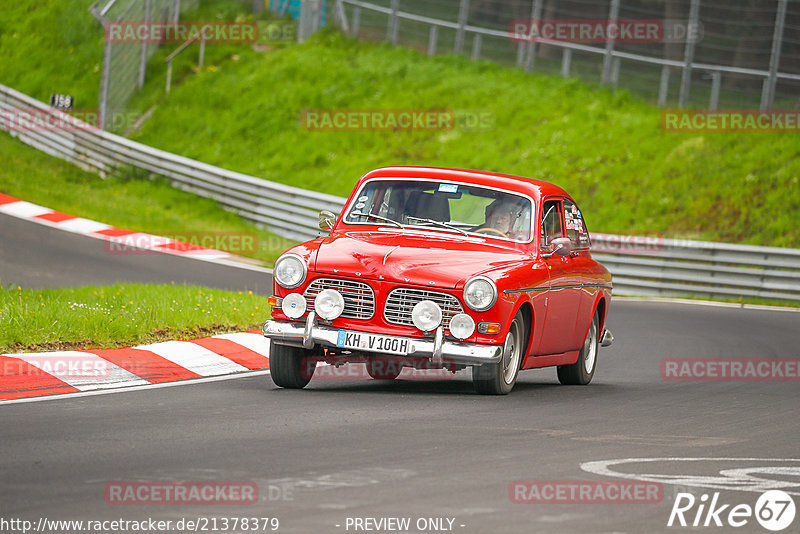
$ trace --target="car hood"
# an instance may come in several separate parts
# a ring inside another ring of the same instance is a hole
[[[496,241],[430,232],[418,233],[383,231],[349,232],[330,236],[322,240],[319,246],[314,267],[316,272],[430,286],[455,288],[472,276],[504,266],[531,259],[525,251],[529,245],[503,244]]]

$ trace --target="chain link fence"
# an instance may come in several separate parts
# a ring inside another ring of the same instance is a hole
[[[148,43],[146,39],[141,39],[136,42],[116,42],[106,33],[98,108],[99,113],[100,127],[106,129],[114,117],[123,114],[126,109],[126,104],[135,91],[143,86],[145,81],[147,60],[157,52],[158,44]],[[165,23],[178,22],[181,12],[196,8],[199,0],[98,0],[88,9],[106,30],[110,23],[119,22]]]
[[[568,77],[573,76],[614,87],[621,85],[659,106],[691,106],[713,109],[797,109],[800,104],[800,2],[796,0],[369,0],[336,0],[334,14],[340,27],[351,35],[413,47],[430,54],[455,52],[535,71]],[[552,39],[521,39],[514,25],[533,21],[566,25],[587,20],[601,23],[643,21],[660,23],[663,30],[658,39],[625,39],[589,42],[557,35]]]

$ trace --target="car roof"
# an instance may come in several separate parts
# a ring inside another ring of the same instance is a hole
[[[375,169],[362,176],[357,184],[359,188],[364,181],[375,178],[418,178],[436,180],[449,180],[468,183],[492,188],[501,189],[527,194],[535,199],[550,196],[571,196],[560,187],[545,181],[520,176],[484,171],[451,168],[416,166],[392,166]]]

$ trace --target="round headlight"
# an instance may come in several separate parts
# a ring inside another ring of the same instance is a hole
[[[300,293],[292,293],[283,298],[281,306],[283,313],[292,319],[297,319],[305,313],[306,309],[306,300]]]
[[[314,303],[314,307],[317,314],[320,318],[327,320],[332,320],[338,318],[344,310],[345,303],[342,295],[337,291],[330,289],[325,289],[316,296]]]
[[[440,307],[434,302],[430,300],[422,300],[413,307],[412,314],[412,320],[415,326],[424,332],[429,332],[435,330],[441,324],[442,318],[442,312]]]
[[[468,315],[460,312],[452,317],[449,324],[449,329],[452,335],[457,338],[462,340],[467,338],[473,334],[475,330],[475,321]]]
[[[480,312],[485,311],[492,307],[496,301],[497,297],[497,290],[495,285],[490,279],[481,276],[473,278],[466,283],[463,293],[464,301],[472,310]]]
[[[307,272],[307,268],[305,262],[298,256],[291,254],[286,254],[278,259],[275,264],[273,272],[273,276],[278,284],[287,289],[292,289],[298,287],[304,282]]]

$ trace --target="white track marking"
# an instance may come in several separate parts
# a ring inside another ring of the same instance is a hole
[[[794,474],[800,466],[800,459],[796,458],[785,459],[771,458],[740,458],[722,457],[718,458],[698,457],[667,457],[663,458],[630,458],[584,462],[580,464],[581,469],[593,474],[620,479],[636,480],[666,484],[722,490],[757,492],[762,492],[772,489],[781,489],[792,495],[800,495],[798,482],[776,479],[769,479],[746,476],[741,476],[743,472],[773,473],[777,475],[786,475],[788,469]],[[796,467],[777,466],[777,468],[744,466],[733,469],[720,469],[718,475],[639,473],[629,473],[616,471],[610,468],[622,464],[640,464],[672,461],[674,466],[679,462],[685,463],[736,462],[742,463],[746,462],[795,464]]]
[[[66,220],[57,224],[57,228],[59,228],[73,233],[84,234],[93,233],[113,228],[112,226],[103,223],[81,218],[76,218],[74,219]]]
[[[20,359],[40,369],[44,372],[82,391],[110,388],[145,385],[149,384],[149,382],[110,362],[93,354],[77,351],[63,351],[59,352],[27,353],[10,355],[11,357]]]
[[[225,339],[229,340],[245,347],[266,357],[269,357],[269,340],[260,334],[250,333],[231,333],[214,336],[214,338]]]
[[[53,212],[53,210],[25,201],[7,203],[0,206],[0,212],[17,217],[24,218],[34,218],[40,215]]]
[[[211,376],[243,372],[249,369],[194,343],[183,341],[169,341],[154,344],[137,346],[136,348],[151,351],[185,368],[202,376]]]
[[[225,381],[264,375],[268,375],[270,370],[260,370],[230,375],[197,378],[178,381],[119,388],[61,394],[8,400],[0,400],[0,406],[12,404],[21,404],[54,400],[65,400],[82,397],[111,394],[135,392],[144,390],[165,388],[213,382]]]

